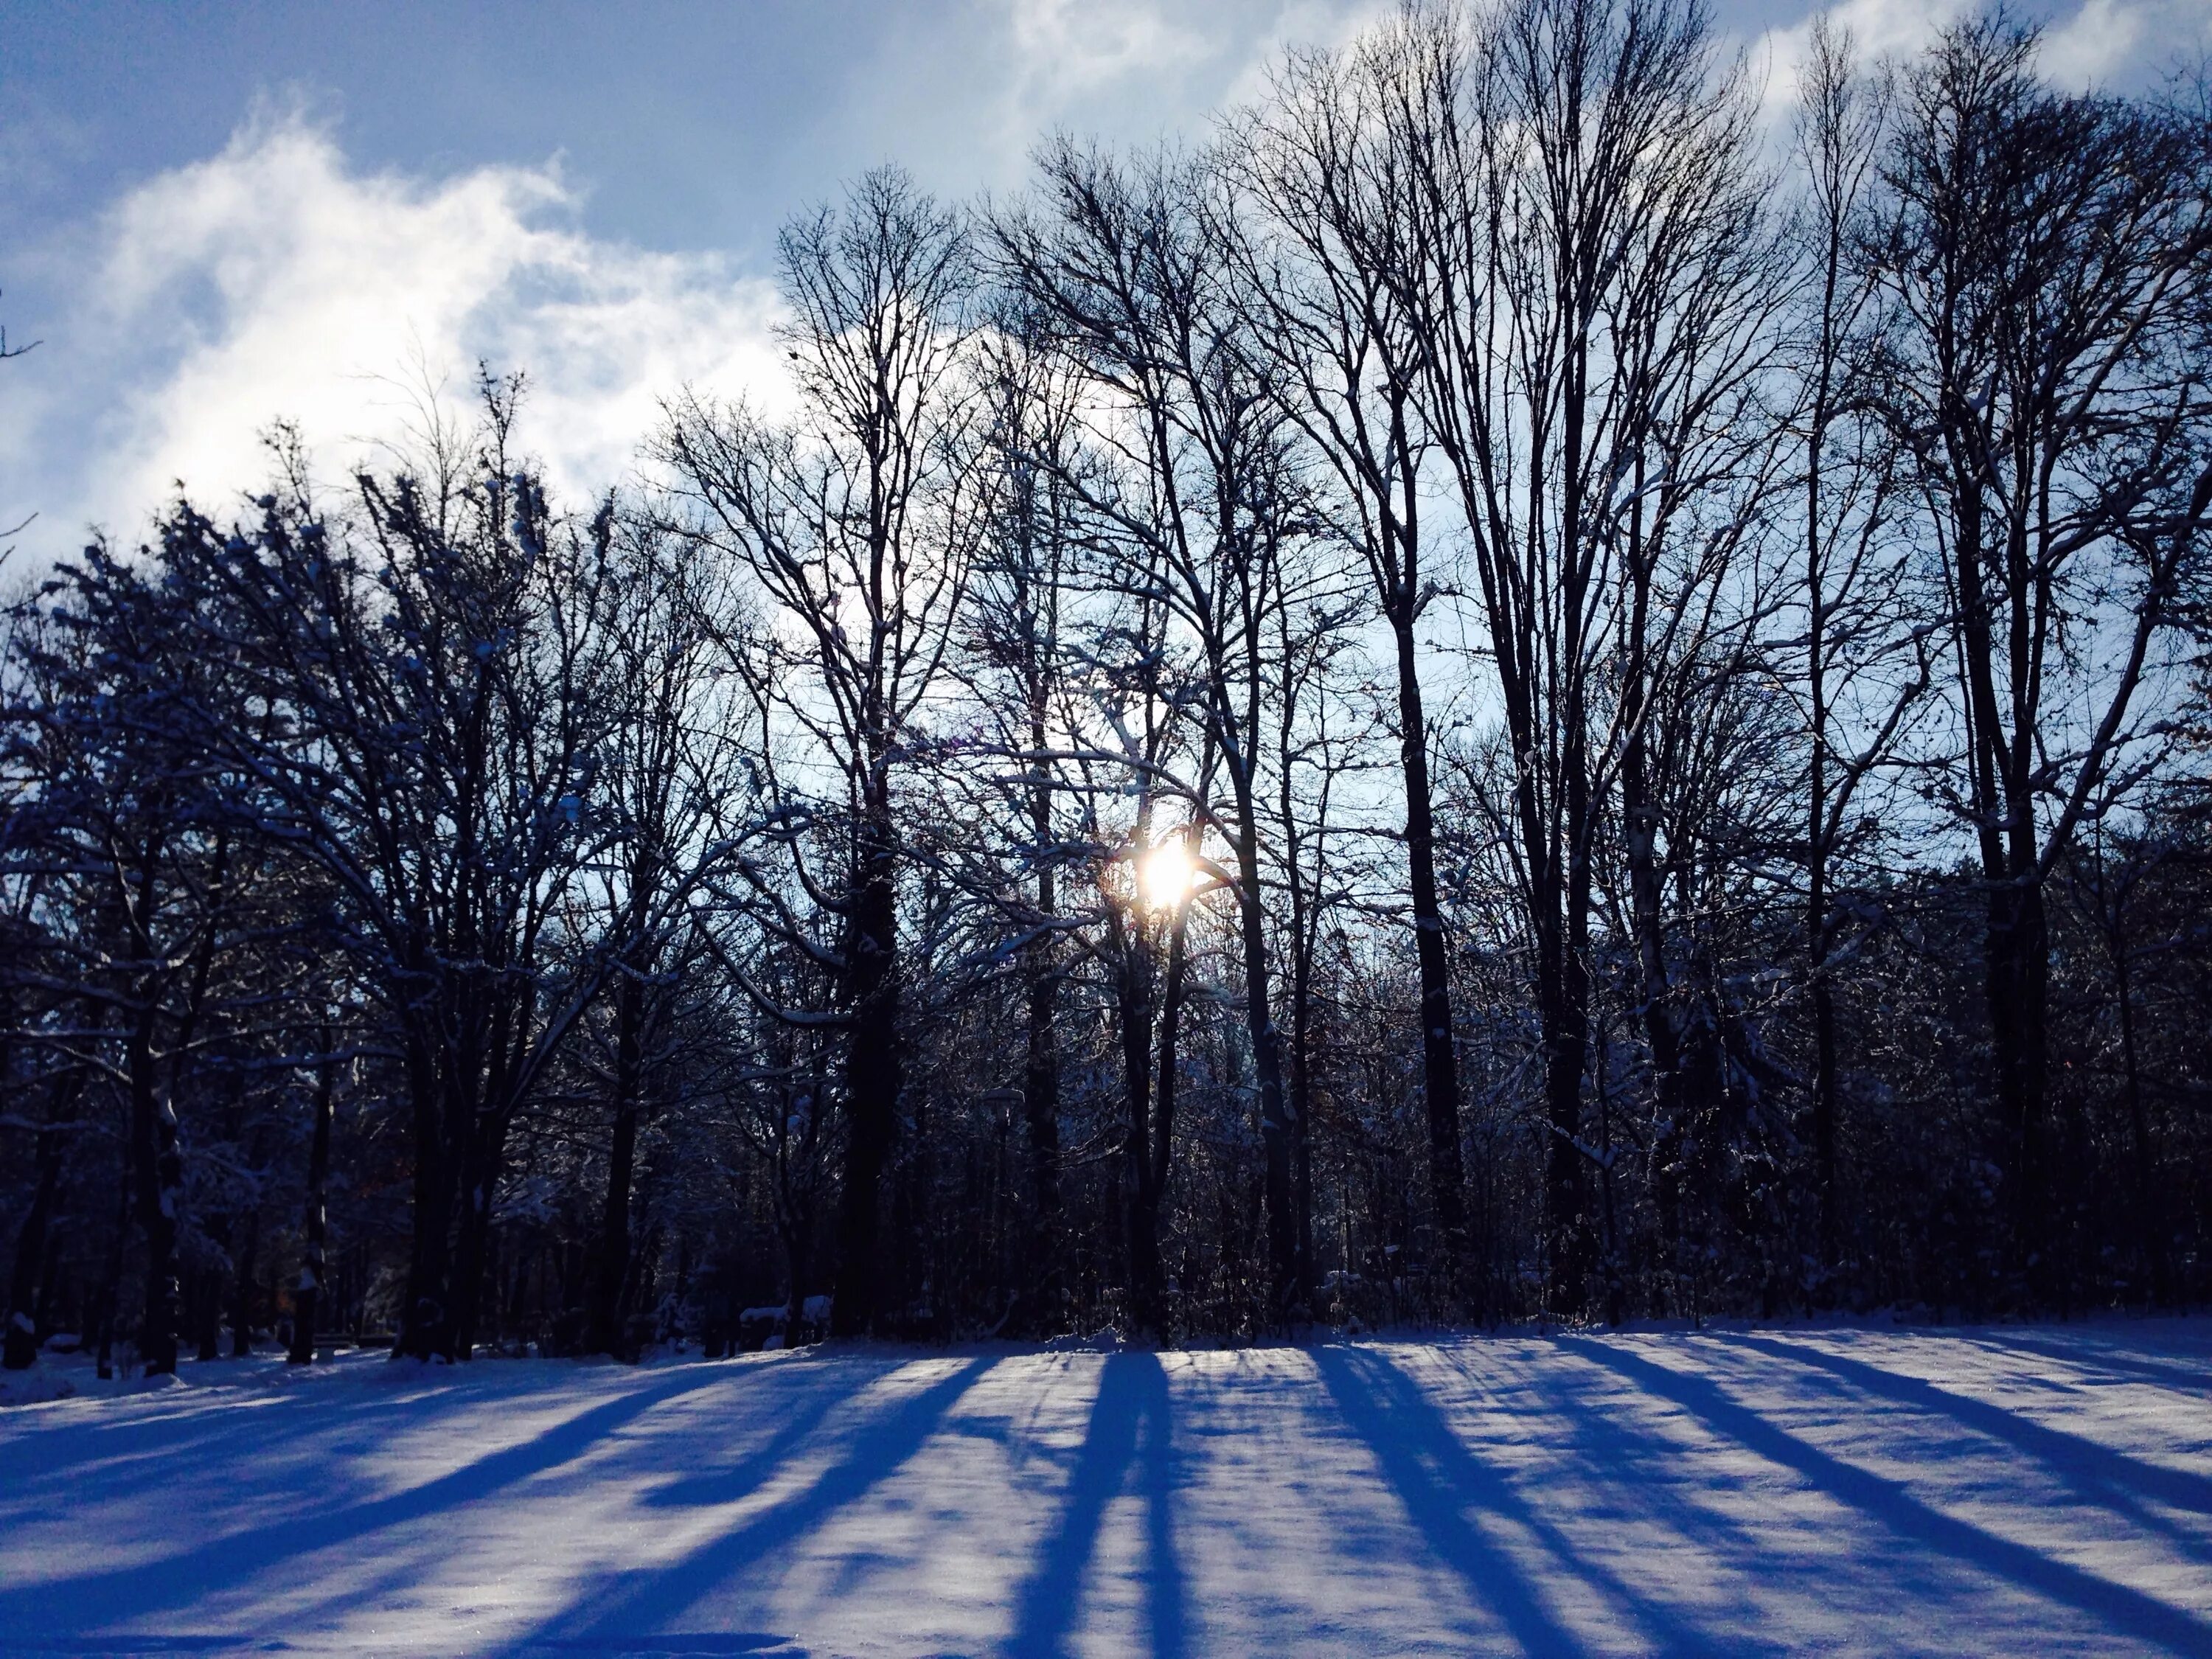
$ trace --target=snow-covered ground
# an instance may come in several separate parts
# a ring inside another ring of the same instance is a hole
[[[637,1368],[499,1360],[444,1373],[362,1356],[301,1376],[269,1359],[192,1366],[169,1389],[0,1411],[0,1652],[33,1653],[762,1654],[2212,1653],[2212,1321],[1930,1332],[1844,1328],[1382,1342],[1194,1352],[819,1350]]]

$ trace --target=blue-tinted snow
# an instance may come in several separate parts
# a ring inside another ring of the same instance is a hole
[[[268,1359],[192,1365],[169,1388],[0,1411],[0,1652],[60,1653],[729,1654],[2212,1653],[2212,1321],[2171,1321],[1929,1333],[1861,1328],[1478,1338],[1187,1352],[821,1350],[639,1368],[494,1360],[441,1372],[359,1355],[307,1376]]]

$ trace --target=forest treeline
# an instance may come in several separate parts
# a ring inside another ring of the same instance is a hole
[[[1933,1316],[2182,1304],[2212,1295],[2212,738],[2205,628],[2212,489],[2212,130],[2201,87],[2134,99],[2051,85],[2033,33],[2000,15],[1958,23],[1910,61],[1870,64],[1823,22],[1778,121],[1693,0],[1510,0],[1403,10],[1336,52],[1295,52],[1200,143],[1133,152],[1051,139],[1016,196],[952,206],[886,167],[781,236],[787,396],[764,406],[673,395],[631,481],[595,501],[548,499],[520,381],[487,377],[473,416],[428,419],[401,462],[325,485],[292,434],[272,429],[268,492],[231,509],[176,500],[143,548],[94,543],[9,611],[0,775],[0,1215],[13,1367],[58,1332],[148,1371],[276,1336],[301,1360],[338,1334],[424,1357],[756,1345],[772,1334],[1255,1336],[1318,1322],[1574,1321],[1900,1307]]]

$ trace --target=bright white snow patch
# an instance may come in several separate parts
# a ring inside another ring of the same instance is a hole
[[[1035,1654],[2212,1653],[2212,1321],[1927,1334],[1853,1329],[1370,1343],[1190,1353],[834,1349],[643,1368],[489,1360],[454,1373],[358,1357],[310,1376],[260,1361],[185,1367],[185,1387],[20,1407],[0,1417],[0,1649],[9,1654],[196,1652]]]

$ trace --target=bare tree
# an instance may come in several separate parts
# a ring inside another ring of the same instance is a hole
[[[861,179],[839,213],[826,209],[787,228],[780,240],[785,292],[794,315],[784,334],[805,409],[799,424],[787,429],[687,397],[673,408],[658,448],[696,512],[695,532],[750,570],[776,614],[747,663],[763,701],[775,705],[836,778],[850,839],[845,867],[815,899],[838,922],[838,939],[807,945],[842,975],[848,1042],[844,1087],[848,1122],[834,1328],[841,1334],[866,1332],[884,1310],[878,1191],[894,1146],[901,1090],[898,877],[902,848],[895,785],[943,662],[966,568],[970,445],[963,398],[971,286],[967,236],[958,218],[889,167]],[[773,906],[793,943],[805,927]]]
[[[1300,1281],[1292,1123],[1273,1013],[1261,842],[1272,617],[1286,593],[1286,568],[1310,531],[1311,514],[1288,456],[1280,411],[1229,287],[1224,210],[1198,163],[1164,155],[1127,166],[1063,142],[1041,155],[1042,188],[1035,208],[1003,215],[994,223],[995,250],[1006,282],[1042,315],[1099,392],[1091,434],[1111,464],[1095,477],[1076,478],[1090,508],[1126,551],[1123,584],[1158,598],[1190,641],[1197,695],[1191,711],[1220,768],[1228,799],[1220,829],[1233,860],[1248,1026],[1265,1152],[1271,1320],[1300,1317],[1310,1291]]]
[[[1861,789],[1899,753],[1899,740],[1932,682],[1927,629],[1916,625],[1914,589],[1905,532],[1905,453],[1881,417],[1885,313],[1879,286],[1856,252],[1873,213],[1893,87],[1857,66],[1850,38],[1824,16],[1815,21],[1802,80],[1795,139],[1805,198],[1799,228],[1808,301],[1796,350],[1797,401],[1794,425],[1802,445],[1802,635],[1778,662],[1800,702],[1806,735],[1804,939],[1813,1027],[1811,1113],[1821,1256],[1832,1269],[1844,1255],[1838,1145],[1841,1093],[1834,962],[1845,917],[1834,898],[1840,862],[1865,846],[1871,822],[1860,811]]]
[[[1960,738],[1955,784],[1944,797],[1973,840],[1986,887],[1986,991],[2018,1264],[2044,1297],[2059,1285],[2047,1243],[2062,1186],[2048,1106],[2048,878],[2081,823],[2110,810],[2141,775],[2156,744],[2139,701],[2212,500],[2202,334],[2212,237],[2200,140],[2187,121],[2104,96],[2055,94],[2036,79],[2034,33],[1999,18],[1955,25],[1906,76],[1896,135],[1884,158],[1889,221],[1870,252],[1898,316],[1893,422],[1915,453],[1929,533],[1948,590],[1946,623]]]
[[[167,526],[165,555],[199,594],[201,647],[242,665],[245,703],[267,718],[242,723],[223,705],[204,709],[201,737],[241,778],[239,808],[266,835],[307,861],[333,893],[334,943],[349,953],[396,1031],[411,1108],[413,1241],[396,1352],[467,1358],[476,1337],[495,1200],[514,1118],[606,980],[605,953],[561,954],[556,935],[584,856],[607,707],[601,615],[609,597],[611,508],[580,526],[552,514],[534,477],[510,456],[513,391],[493,388],[474,450],[434,452],[422,477],[361,478],[361,526],[317,517],[301,483],[291,499],[264,496],[260,524],[231,532],[185,507]]]
[[[1718,73],[1704,13],[1686,0],[1519,0],[1473,33],[1442,13],[1431,21],[1397,114],[1413,185],[1423,416],[1460,504],[1513,772],[1511,820],[1534,963],[1549,1135],[1547,1241],[1556,1305],[1579,1309],[1592,1243],[1582,1098],[1589,1058],[1591,896],[1596,834],[1615,768],[1634,772],[1641,666],[1632,665],[1610,738],[1603,724],[1609,635],[1641,658],[1658,650],[1633,611],[1668,542],[1664,522],[1736,487],[1716,455],[1756,436],[1724,430],[1750,374],[1761,248],[1746,166],[1748,111],[1735,82]],[[1641,799],[1622,807],[1632,836],[1649,833],[1649,811]],[[1725,540],[1739,532],[1740,515],[1723,510],[1706,530]]]
[[[603,849],[585,874],[593,913],[585,937],[607,952],[613,977],[605,1079],[611,1113],[606,1191],[583,1328],[586,1351],[623,1354],[632,1347],[624,1328],[634,1262],[630,1208],[639,1131],[657,1062],[665,1070],[670,1023],[680,1006],[682,970],[702,965],[685,951],[694,922],[690,902],[744,838],[757,813],[744,777],[746,723],[729,707],[720,684],[720,644],[734,625],[726,572],[711,566],[700,545],[635,517],[623,526],[613,547],[614,593],[601,626],[610,650],[609,714],[597,814]]]
[[[1239,291],[1278,375],[1285,411],[1322,459],[1336,487],[1340,532],[1362,553],[1392,643],[1410,918],[1418,969],[1431,1195],[1445,1254],[1455,1262],[1467,1250],[1458,1079],[1445,933],[1437,891],[1428,725],[1419,668],[1419,625],[1439,589],[1423,565],[1425,435],[1418,403],[1424,363],[1415,286],[1419,279],[1413,216],[1419,208],[1406,120],[1428,94],[1438,54],[1456,50],[1451,24],[1438,16],[1409,15],[1381,27],[1342,55],[1296,55],[1226,159],[1260,235],[1230,243],[1244,268]]]
[[[1029,1153],[1031,1226],[1020,1322],[1034,1331],[1057,1331],[1066,1316],[1060,1185],[1061,1000],[1068,971],[1066,937],[1081,919],[1063,915],[1062,875],[1079,870],[1080,848],[1063,830],[1060,799],[1071,792],[1061,757],[1077,719],[1069,701],[1084,672],[1073,639],[1082,511],[1065,481],[1074,466],[1079,383],[1036,321],[1010,303],[986,337],[983,387],[989,410],[985,450],[992,485],[971,579],[961,667],[997,756],[1020,757],[1020,775],[1003,780],[1016,818],[1025,823],[1011,877],[1029,885],[1011,901],[1008,921],[1017,932],[1025,1010],[1022,1097]]]

